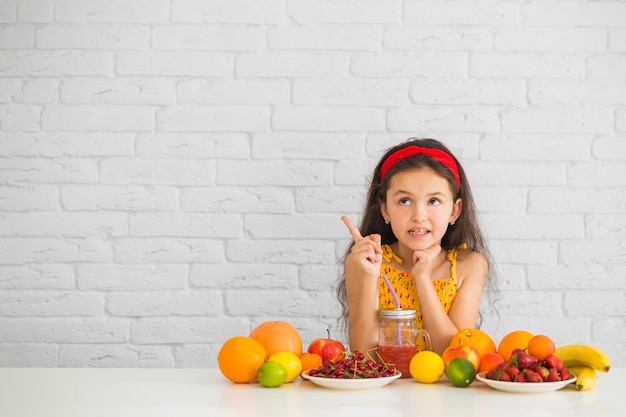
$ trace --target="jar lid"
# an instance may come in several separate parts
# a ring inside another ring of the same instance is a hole
[[[410,319],[416,317],[416,309],[384,309],[380,311],[380,318],[401,319]]]

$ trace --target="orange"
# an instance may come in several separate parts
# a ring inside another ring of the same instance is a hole
[[[314,353],[304,352],[300,355],[300,359],[302,364],[302,371],[310,370],[311,369],[315,369],[323,365],[321,355]]]
[[[268,321],[260,324],[252,330],[249,336],[259,342],[264,348],[266,352],[266,358],[277,352],[291,352],[298,356],[302,353],[302,340],[297,330],[292,325],[285,321]]]
[[[244,336],[236,336],[227,340],[222,346],[218,354],[217,360],[219,369],[226,378],[236,383],[247,383],[255,380],[259,369],[266,359],[266,354],[265,350],[261,344],[252,338]]]
[[[541,361],[554,354],[556,350],[555,344],[548,336],[544,335],[536,335],[528,341],[528,351],[527,353],[535,357]]]
[[[460,347],[469,345],[476,348],[480,356],[482,356],[488,353],[492,353],[496,352],[496,345],[492,338],[485,332],[478,329],[471,328],[467,328],[459,331],[450,341],[449,346],[455,346]]]
[[[504,358],[496,352],[492,353],[488,353],[482,356],[481,356],[479,365],[478,372],[487,372],[493,369],[500,363],[504,362]]]
[[[509,360],[512,354],[512,351],[517,348],[524,350],[527,349],[529,340],[535,335],[525,330],[517,330],[509,333],[502,338],[498,347],[497,351],[505,360]]]

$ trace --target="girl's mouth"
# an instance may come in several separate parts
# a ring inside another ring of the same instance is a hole
[[[418,235],[424,235],[430,232],[426,229],[411,229],[413,230],[409,230],[409,234]]]

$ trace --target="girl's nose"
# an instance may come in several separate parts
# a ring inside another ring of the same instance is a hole
[[[415,210],[413,211],[412,220],[418,222],[423,221],[427,219],[427,212],[424,206],[423,208],[422,205],[417,204],[414,206]]]

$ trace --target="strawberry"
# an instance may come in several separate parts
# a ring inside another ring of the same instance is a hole
[[[500,376],[502,373],[506,373],[509,368],[513,366],[513,365],[510,361],[506,361],[500,363],[493,369],[487,372],[486,377],[486,378],[496,380],[500,380]]]
[[[566,380],[570,379],[571,376],[569,371],[568,368],[564,367],[560,370],[560,376],[561,380]]]
[[[553,382],[560,381],[561,379],[556,368],[553,367],[548,369],[548,375],[543,378],[544,382]]]
[[[527,382],[527,381],[523,373],[520,373],[515,377],[514,382]]]
[[[549,371],[546,367],[540,366],[538,366],[536,370],[535,368],[534,371],[538,373],[541,377],[543,381],[544,380],[549,376]]]
[[[507,370],[507,372],[513,381],[515,378],[519,373],[520,375],[520,369],[514,365]]]
[[[524,369],[524,374],[527,382],[543,382],[541,375],[537,372],[534,371],[530,369]]]
[[[509,374],[505,372],[502,372],[499,376],[498,378],[495,378],[500,381],[511,382],[512,380]]]
[[[558,357],[554,355],[552,355],[544,359],[545,366],[548,368],[556,368],[556,370],[561,371],[563,367],[563,361]]]
[[[506,381],[510,381],[510,377],[507,372],[508,364],[508,362],[503,362],[497,366],[493,369],[489,371],[485,374],[486,378],[494,380]]]
[[[515,349],[512,358],[515,357],[515,361],[517,362],[517,366],[521,369],[525,369],[531,367],[539,362],[537,358],[533,356],[528,354],[520,349]]]
[[[494,368],[486,373],[485,376],[488,379],[497,380],[498,370]]]

